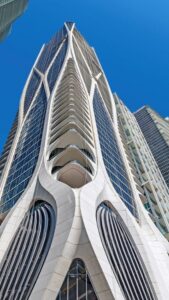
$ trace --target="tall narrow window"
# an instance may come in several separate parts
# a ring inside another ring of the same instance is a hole
[[[133,215],[137,215],[133,197],[131,188],[125,167],[119,148],[113,126],[108,112],[99,93],[96,88],[94,95],[93,104],[96,122],[98,133],[101,149],[103,159],[106,170],[112,184],[118,194],[124,203]]]
[[[67,38],[67,31],[64,25],[63,28],[59,31],[57,33],[50,41],[50,42],[45,45],[41,54],[35,67],[43,73],[45,73],[47,70],[59,47],[65,38],[66,40]]]
[[[81,259],[75,259],[72,263],[65,279],[58,296],[57,296],[56,300],[98,300],[94,290],[88,274],[84,263]]]
[[[46,94],[43,86],[42,85],[36,98],[32,104],[32,106],[23,125],[13,160],[4,189],[3,194],[1,200],[0,213],[3,213],[7,211],[17,202],[19,198],[26,188],[30,180],[35,169],[36,165],[39,155],[40,148],[43,129],[47,103],[46,98]]]

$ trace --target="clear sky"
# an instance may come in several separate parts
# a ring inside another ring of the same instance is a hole
[[[0,45],[0,97],[1,101],[0,118],[0,150],[3,145],[18,107],[20,96],[26,79],[37,55],[43,43],[48,41],[62,25],[66,21],[75,21],[78,29],[87,40],[95,49],[109,81],[112,91],[116,91],[129,108],[134,111],[146,103],[156,110],[163,116],[169,116],[169,4],[169,0],[87,0],[83,1],[79,0],[30,0],[28,8],[24,15],[16,21],[13,27],[11,35]]]

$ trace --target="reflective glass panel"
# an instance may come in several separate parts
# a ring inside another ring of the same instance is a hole
[[[58,49],[62,42],[67,36],[67,32],[65,26],[53,37],[49,43],[45,45],[43,49],[39,59],[36,66],[42,73],[45,73]]]
[[[11,169],[10,169],[1,200],[0,213],[4,212],[11,208],[16,202],[27,186],[36,166],[39,154],[40,147],[46,109],[46,95],[43,86],[41,86],[40,90],[29,112],[22,129],[12,164]]]
[[[28,84],[28,85],[25,96],[24,107],[24,112],[26,115],[27,110],[28,110],[31,103],[40,84],[41,79],[38,74],[34,71],[33,71],[32,75]]]
[[[60,71],[66,54],[67,46],[67,39],[62,46],[60,50],[51,67],[49,71],[47,79],[48,79],[48,83],[50,91],[52,92],[54,86],[58,77]]]
[[[119,195],[122,200],[131,212],[136,216],[136,211],[129,181],[123,161],[119,149],[111,119],[109,114],[97,89],[96,88],[94,95],[93,104],[96,122],[98,133],[101,149],[102,155],[106,170],[113,185],[115,189]]]
[[[83,261],[80,259],[75,259],[71,265],[63,284],[60,291],[58,296],[57,296],[56,300],[98,300],[92,285]]]

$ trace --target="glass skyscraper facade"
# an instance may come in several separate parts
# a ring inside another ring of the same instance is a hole
[[[27,186],[30,179],[36,166],[37,161],[39,154],[40,147],[44,121],[46,109],[46,94],[43,86],[41,86],[38,93],[36,98],[28,114],[25,118],[24,123],[17,146],[15,154],[8,176],[3,192],[1,200],[1,213],[3,213],[11,208],[19,198]]]
[[[149,107],[145,106],[139,110],[135,113],[135,116],[141,129],[148,144],[154,157],[163,176],[169,188],[169,122],[168,120],[163,118],[157,113]]]
[[[119,149],[110,117],[102,101],[103,100],[96,89],[94,96],[93,102],[95,115],[96,117],[96,121],[99,137],[102,153],[103,158],[106,169],[110,179],[115,189],[119,195],[122,200],[131,212],[136,216],[136,210],[134,201],[129,181],[125,168]]]
[[[123,102],[119,99],[117,95],[114,95],[115,99],[115,103],[117,108],[117,113],[119,126],[121,133],[123,137],[123,142],[127,149],[128,156],[129,156],[131,161],[135,177],[135,181],[137,185],[140,189],[140,198],[144,206],[148,212],[151,218],[155,224],[164,236],[169,240],[169,222],[168,224],[169,216],[169,190],[159,167],[148,144],[136,118],[134,114],[130,112]],[[153,133],[152,138],[156,143],[157,149],[162,148],[159,144],[159,140],[157,140],[155,135],[153,139]],[[144,117],[142,120],[140,116],[140,121],[144,124]],[[147,123],[146,124],[147,131],[149,129]],[[166,166],[167,164],[167,158],[166,160]]]
[[[0,41],[4,39],[9,33],[11,29],[12,25],[12,24],[25,10],[27,6],[28,2],[28,0],[0,0]]]
[[[150,150],[144,140],[136,120],[116,95],[112,94],[104,72],[94,50],[81,35],[73,22],[66,22],[59,32],[45,45],[41,49],[24,87],[18,111],[0,159],[0,271],[0,300],[35,300],[40,299],[65,300],[167,300],[169,271],[168,262],[168,223],[167,188]],[[160,215],[160,220],[155,219],[155,213]],[[156,171],[156,176],[149,175]]]

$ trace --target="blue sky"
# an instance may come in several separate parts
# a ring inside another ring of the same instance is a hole
[[[82,1],[76,0],[67,1],[46,0],[31,0],[27,10],[24,15],[15,22],[11,34],[4,42],[0,44],[0,74],[1,98],[0,121],[0,150],[3,145],[15,115],[24,84],[35,59],[43,43],[48,41],[62,25],[64,21],[74,21],[82,34],[95,49],[109,81],[112,91],[116,91],[130,109],[134,111],[146,103],[156,110],[163,116],[169,116],[169,16],[169,4],[168,0],[89,0]]]

